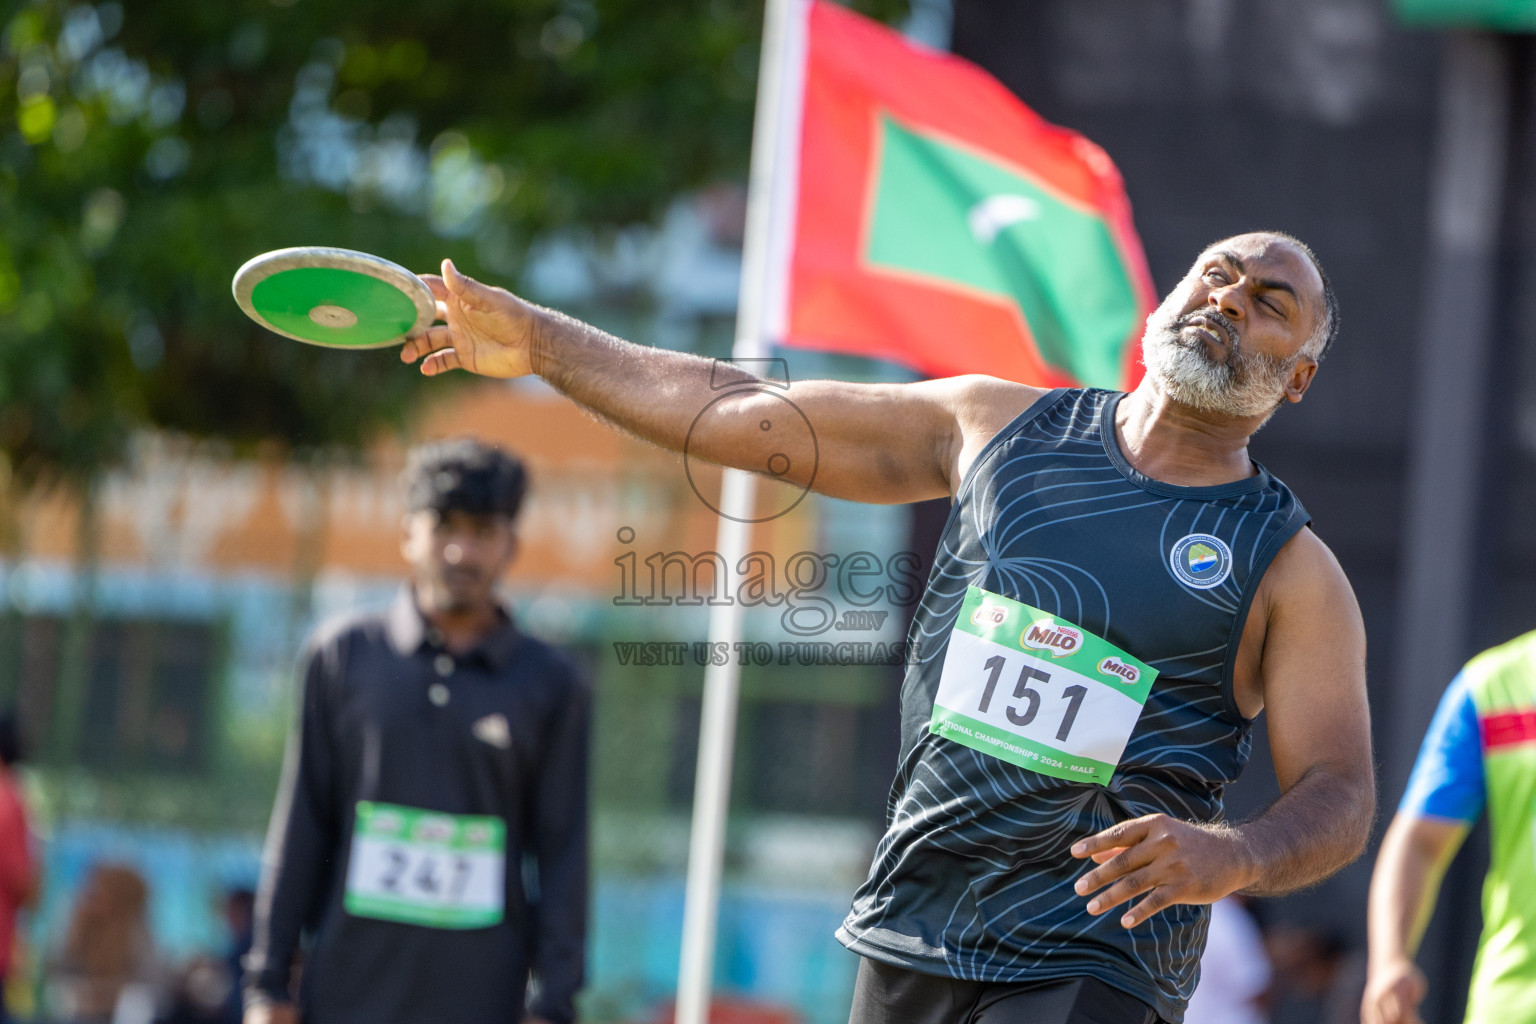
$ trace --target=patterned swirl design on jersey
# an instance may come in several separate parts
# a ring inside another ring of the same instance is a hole
[[[1112,431],[1113,392],[1056,391],[999,434],[979,456],[954,506],[910,634],[912,655],[902,692],[902,759],[889,797],[887,830],[838,937],[858,953],[920,970],[976,980],[1014,981],[1089,974],[1138,995],[1167,1017],[1177,1018],[1193,987],[1207,923],[1206,908],[1172,907],[1130,932],[1118,926],[1118,912],[1092,918],[1071,885],[1090,866],[1069,856],[1070,843],[1119,821],[1159,811],[1197,822],[1219,820],[1223,787],[1238,776],[1252,746],[1249,727],[1231,704],[1228,653],[1247,599],[1278,546],[1306,522],[1306,514],[1285,487],[1267,473],[1221,488],[1175,488],[1142,478],[1120,455]],[[951,629],[970,583],[1061,616],[1151,664],[1161,672],[1108,787],[1047,777],[934,735],[927,728]],[[1195,532],[1218,538],[1231,554],[1227,578],[1208,588],[1184,586],[1169,564],[1172,546]]]

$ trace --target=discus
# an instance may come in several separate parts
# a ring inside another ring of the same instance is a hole
[[[233,294],[241,309],[253,320],[277,334],[309,344],[344,349],[373,349],[397,344],[434,323],[436,306],[432,293],[419,277],[397,264],[369,254],[338,248],[306,246],[276,250],[254,257],[238,269],[233,281]]]

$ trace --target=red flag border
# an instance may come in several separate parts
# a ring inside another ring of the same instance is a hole
[[[951,54],[922,52],[884,26],[823,0],[812,0],[806,11],[804,57],[795,123],[794,170],[794,229],[777,268],[785,275],[774,334],[785,346],[847,352],[887,359],[894,357],[854,331],[839,330],[839,316],[806,315],[807,265],[815,266],[824,280],[847,279],[842,286],[877,302],[877,308],[906,304],[876,282],[923,291],[924,306],[953,305],[955,299],[992,308],[1024,342],[1014,365],[989,367],[984,372],[1044,386],[1072,384],[1066,375],[1047,366],[1036,349],[1021,312],[1013,302],[967,286],[869,264],[863,257],[873,202],[873,176],[878,173],[880,115],[1011,170],[1069,204],[1103,217],[1141,305],[1148,313],[1157,306],[1153,286],[1119,174],[1103,150],[1079,134],[1044,122],[987,72]],[[809,223],[804,199],[828,158],[821,141],[836,150],[840,140],[811,138],[814,132],[830,127],[803,114],[817,89],[826,89],[825,72],[834,68],[845,77],[855,77],[883,54],[894,60],[932,60],[945,87],[937,92],[960,91],[986,99],[973,106],[947,108],[947,123],[964,122],[963,133],[936,128],[937,119],[921,112],[945,101],[932,95],[895,97],[896,102],[881,102],[857,89],[841,90],[839,109],[824,111],[823,120],[848,120],[850,106],[864,125],[864,143],[834,154],[834,166],[856,156],[862,193],[852,235],[830,233],[826,224]],[[1022,167],[1013,156],[1031,133],[1063,136],[1090,175],[1075,182],[1087,196]],[[1139,341],[1143,328],[1138,320],[1126,341],[1122,387],[1133,388],[1142,375]],[[922,372],[941,375],[964,371],[929,360],[896,356]],[[839,57],[818,68],[811,55],[828,48]],[[853,259],[828,260],[840,250],[853,253]]]

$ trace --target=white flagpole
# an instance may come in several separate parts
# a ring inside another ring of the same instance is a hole
[[[725,835],[729,804],[740,673],[734,645],[741,639],[743,608],[736,601],[711,607],[707,638],[714,644],[725,643],[730,656],[723,665],[708,664],[705,673],[678,982],[676,1024],[706,1024],[710,999]],[[792,17],[803,27],[807,0],[766,0],[749,176],[743,259],[733,353],[735,359],[765,358],[769,349],[764,313],[770,273],[771,198],[781,149],[785,144],[783,123],[786,76],[794,47]],[[722,558],[731,594],[735,594],[734,577],[750,542],[756,485],[755,476],[740,470],[724,471],[716,550]]]

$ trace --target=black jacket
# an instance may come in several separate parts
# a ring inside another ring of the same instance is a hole
[[[473,651],[456,657],[444,651],[405,590],[384,615],[355,616],[321,629],[310,643],[304,665],[302,702],[266,844],[253,950],[247,960],[248,999],[288,1000],[292,962],[303,933],[310,937],[299,995],[306,1024],[518,1024],[530,973],[538,980],[538,996],[528,1011],[558,1024],[574,1020],[573,998],[582,983],[587,902],[587,786],[589,691],[564,656],[505,621]],[[457,814],[498,815],[506,822],[506,916],[496,927],[451,931],[352,915],[342,906],[356,805],[362,799]]]

